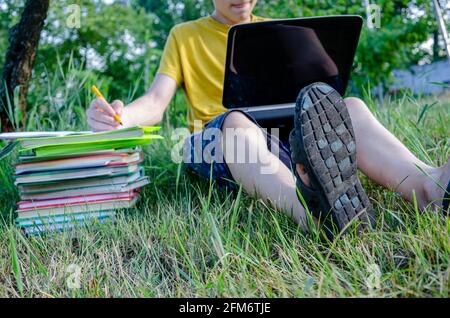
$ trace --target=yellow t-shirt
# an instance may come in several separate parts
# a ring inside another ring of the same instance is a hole
[[[222,96],[228,31],[231,26],[218,22],[210,16],[175,25],[170,32],[160,63],[158,73],[167,75],[174,79],[178,84],[183,86],[189,103],[188,120],[190,132],[196,131],[213,118],[225,112],[226,108],[222,104]],[[260,17],[252,16],[252,22],[268,20]],[[194,121],[202,121],[198,125],[194,125]]]

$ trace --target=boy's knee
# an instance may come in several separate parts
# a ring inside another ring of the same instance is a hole
[[[344,99],[345,104],[346,102],[347,107],[366,107],[366,105],[364,101],[357,97],[348,97]]]
[[[226,117],[223,123],[222,130],[223,130],[227,128],[246,128],[250,127],[255,124],[245,115],[242,112],[238,111],[232,111],[226,115]]]
[[[364,101],[359,98],[355,97],[348,97],[344,99],[345,103],[349,112],[352,121],[357,121],[362,118],[367,118],[367,112],[371,113]]]
[[[239,111],[234,111],[227,114],[222,127],[222,132],[223,140],[233,142],[237,140],[239,144],[239,142],[244,142],[247,144],[256,144],[261,143],[266,144],[264,135],[261,129],[250,119],[246,115]]]

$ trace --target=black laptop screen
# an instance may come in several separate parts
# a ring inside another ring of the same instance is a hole
[[[294,103],[301,88],[311,83],[319,81],[325,82],[331,85],[343,95],[347,85],[362,24],[361,18],[353,16],[279,20],[234,26],[230,30],[228,40],[228,46],[224,88],[223,103],[225,107],[232,108]]]

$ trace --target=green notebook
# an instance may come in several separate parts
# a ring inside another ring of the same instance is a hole
[[[19,156],[18,160],[20,164],[21,163],[25,163],[38,162],[52,160],[62,159],[77,158],[81,157],[108,154],[126,154],[124,153],[130,154],[137,151],[141,151],[140,146],[137,147],[120,149],[114,150],[116,149],[110,149],[98,150],[81,154],[70,154],[55,156],[47,156],[43,158],[32,156]]]
[[[72,135],[60,137],[28,138],[18,139],[21,148],[19,151],[21,156],[45,157],[70,155],[87,153],[102,150],[130,148],[137,146],[150,144],[153,139],[163,139],[163,137],[152,133],[160,129],[160,127],[144,127],[138,126],[136,127],[122,129],[105,132],[77,135]]]
[[[28,149],[29,148],[35,148],[39,146],[43,146],[63,144],[79,142],[88,142],[102,140],[133,138],[143,137],[159,130],[160,126],[137,126],[133,127],[101,132],[81,132],[78,134],[73,133],[69,135],[34,138],[18,138],[20,148]]]

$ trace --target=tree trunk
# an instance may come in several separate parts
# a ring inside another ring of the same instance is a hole
[[[14,103],[13,96],[14,89],[19,85],[18,105],[11,104],[13,111],[17,106],[21,111],[25,121],[26,107],[26,98],[33,65],[35,58],[41,32],[43,28],[49,6],[49,0],[27,0],[19,23],[15,25],[10,29],[9,38],[9,47],[6,53],[5,62],[0,90],[0,113],[1,127],[3,131],[11,131],[14,129],[13,124],[6,111],[8,98],[11,103]],[[14,114],[9,114],[12,119]]]

